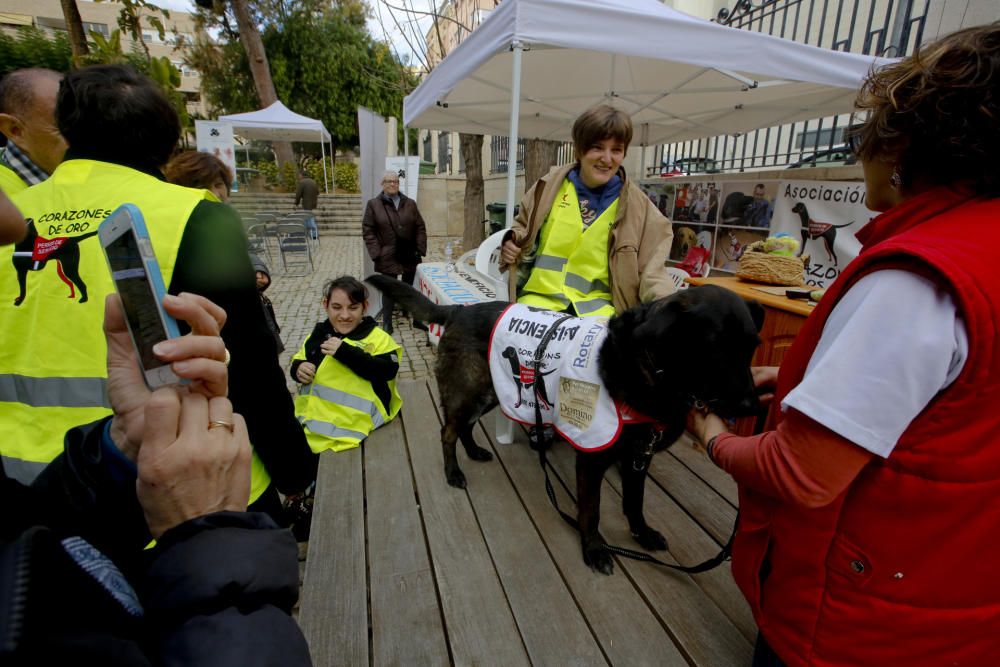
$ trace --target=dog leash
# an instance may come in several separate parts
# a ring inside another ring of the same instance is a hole
[[[616,555],[665,567],[673,570],[691,574],[701,573],[715,568],[730,558],[739,515],[737,515],[732,534],[717,555],[693,566],[678,565],[665,562],[646,553],[607,543],[603,545],[606,550]],[[544,440],[544,427],[541,410],[539,390],[536,382],[533,386],[536,436],[538,440],[539,461],[545,478],[545,490],[550,502],[565,522],[580,533],[579,522],[560,508],[548,472],[550,468],[555,472],[547,458]],[[533,363],[535,377],[540,378],[541,365],[547,346],[563,323],[574,316],[565,315],[552,324],[543,336],[535,352]],[[648,468],[653,454],[653,448],[663,435],[655,432],[647,444],[642,456],[642,464],[637,470]]]

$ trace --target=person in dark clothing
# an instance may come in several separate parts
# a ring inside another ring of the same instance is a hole
[[[310,665],[308,647],[290,612],[298,593],[297,550],[292,536],[264,514],[245,512],[250,486],[250,448],[245,424],[225,397],[228,386],[223,344],[218,335],[226,313],[206,300],[191,294],[163,300],[168,313],[189,322],[192,334],[175,340],[156,354],[191,382],[185,387],[164,387],[151,394],[145,385],[117,296],[106,299],[105,332],[108,342],[108,390],[114,415],[66,432],[63,452],[28,486],[8,477],[0,462],[0,503],[9,509],[0,525],[0,661],[5,665],[83,664],[239,667],[255,665]],[[152,537],[155,547],[144,549]]]
[[[296,191],[294,206],[297,207],[301,204],[303,210],[311,215],[304,224],[313,239],[318,239],[318,227],[313,212],[318,206],[319,187],[316,181],[309,177],[304,171],[299,170],[299,180]]]
[[[251,255],[251,262],[255,271],[256,282],[268,327],[274,338],[278,354],[284,351],[285,347],[280,336],[280,326],[278,325],[272,302],[264,293],[271,284],[271,279],[267,265],[256,255]]]
[[[376,271],[412,285],[416,272],[416,268],[426,254],[426,227],[415,202],[399,191],[399,174],[390,170],[385,172],[381,184],[384,191],[367,202],[363,218],[363,236],[369,255],[374,262]],[[393,301],[383,293],[382,299],[383,327],[387,333],[393,333],[392,321]],[[423,330],[428,329],[424,323],[414,320],[413,327]]]
[[[279,492],[286,494],[301,492],[315,480],[316,461],[295,418],[293,407],[260,302],[240,217],[230,206],[201,197],[196,191],[165,183],[160,169],[174,150],[181,132],[175,109],[158,85],[124,64],[81,68],[67,75],[61,82],[57,105],[58,128],[73,146],[49,180],[16,194],[15,202],[25,216],[38,220],[49,211],[73,210],[76,215],[69,238],[79,239],[80,266],[105,263],[97,238],[87,238],[109,212],[126,202],[137,204],[144,214],[161,266],[173,265],[168,290],[172,295],[187,292],[203,295],[224,309],[229,317],[221,335],[231,355],[229,399],[246,420],[256,457],[254,507],[281,517]],[[58,381],[70,383],[74,377],[102,377],[100,362],[104,349],[92,337],[68,350],[62,343],[63,332],[55,323],[70,322],[89,331],[100,324],[98,305],[113,288],[109,278],[91,271],[88,303],[65,299],[42,307],[39,294],[53,274],[41,272],[28,281],[28,294],[22,305],[0,304],[5,327],[0,332],[0,365],[12,373],[35,376],[35,359],[49,357],[51,349],[62,349],[69,373],[62,373]],[[25,421],[19,416],[34,408],[31,395],[17,396],[0,405],[0,451],[13,438],[51,448],[52,436],[81,421],[71,421],[73,406],[65,406],[58,424],[48,417]],[[55,453],[20,463],[27,474],[35,474]],[[92,395],[84,405],[103,406],[103,396]],[[31,327],[32,316],[37,324],[27,339],[17,332]],[[29,481],[15,472],[8,464],[8,474]]]
[[[322,303],[328,317],[317,325],[293,358],[290,370],[291,377],[303,385],[296,400],[296,414],[305,429],[307,440],[314,451],[332,450],[339,451],[359,446],[371,431],[394,418],[402,403],[395,386],[402,347],[378,327],[374,319],[364,314],[368,304],[366,287],[354,277],[342,276],[326,284]]]

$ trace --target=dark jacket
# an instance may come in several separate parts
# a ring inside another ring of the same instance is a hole
[[[17,511],[6,511],[0,531],[0,663],[5,665],[80,664],[123,665],[309,665],[310,659],[304,637],[289,614],[298,594],[297,549],[293,537],[264,514],[220,512],[186,522],[164,533],[153,550],[142,550],[150,538],[135,493],[135,472],[123,471],[102,443],[104,420],[68,431],[64,450],[29,487],[6,477],[0,466],[0,503]]]
[[[264,293],[271,284],[271,280],[269,270],[266,264],[259,256],[250,254],[251,262],[255,272],[260,272],[267,276],[267,283],[262,287],[258,287],[261,301],[268,327],[274,338],[278,354],[284,351],[285,347],[280,336],[280,327],[278,324],[272,302]]]
[[[307,177],[300,180],[297,187],[295,199],[295,205],[297,206],[301,203],[303,209],[307,211],[311,211],[317,208],[319,192],[318,184],[312,179]]]
[[[363,236],[369,255],[375,264],[375,270],[379,272],[394,275],[412,272],[422,257],[426,255],[426,228],[415,201],[400,193],[400,202],[398,211],[387,195],[381,192],[378,196],[368,201],[363,218]]]

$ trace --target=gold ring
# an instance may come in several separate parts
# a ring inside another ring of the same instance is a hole
[[[231,434],[234,433],[234,424],[230,422],[222,420],[211,420],[208,424],[208,430],[219,427],[224,427],[228,429]]]
[[[231,355],[228,349],[229,348],[224,348],[225,355],[224,362],[225,366],[228,367],[230,363],[231,359]]]

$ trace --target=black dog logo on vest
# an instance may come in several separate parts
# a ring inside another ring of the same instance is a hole
[[[28,219],[26,238],[15,245],[12,261],[16,273],[19,286],[19,295],[14,301],[15,307],[20,305],[25,301],[27,275],[29,271],[41,271],[49,261],[55,261],[58,277],[71,289],[68,298],[75,298],[74,284],[80,291],[79,303],[84,303],[88,300],[87,287],[79,273],[79,262],[80,258],[79,243],[83,240],[96,235],[97,231],[91,232],[74,237],[59,237],[48,239],[38,235],[33,219]]]
[[[554,373],[555,369],[536,374],[533,366],[526,366],[521,364],[516,350],[513,346],[508,346],[502,353],[502,357],[508,360],[513,380],[518,391],[518,399],[514,408],[520,407],[523,402],[522,389],[532,390],[537,381],[537,396],[547,410],[553,406],[547,396],[544,380],[544,376]]]

